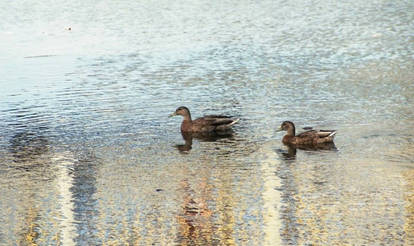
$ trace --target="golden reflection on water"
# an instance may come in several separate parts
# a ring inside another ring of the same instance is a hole
[[[376,161],[365,160],[357,166],[346,163],[331,163],[326,165],[322,164],[314,166],[305,163],[301,163],[307,170],[295,165],[289,165],[292,173],[290,182],[297,194],[289,193],[293,196],[288,206],[290,206],[288,213],[290,217],[296,218],[296,222],[285,220],[285,224],[297,224],[297,234],[295,239],[289,238],[285,239],[293,240],[300,245],[311,244],[322,245],[340,245],[353,244],[362,245],[368,243],[376,244],[382,242],[389,243],[402,241],[400,232],[404,231],[399,222],[404,220],[404,211],[401,202],[401,198],[404,192],[400,190],[399,177],[399,171],[394,171],[387,164]],[[330,165],[341,165],[337,170],[331,169]],[[370,167],[376,166],[375,171]],[[293,235],[285,235],[291,237]]]
[[[281,224],[279,211],[281,204],[281,199],[280,192],[276,190],[281,187],[280,179],[275,175],[276,167],[280,165],[279,161],[275,153],[267,143],[258,152],[265,155],[261,167],[261,171],[263,175],[263,184],[264,188],[262,196],[263,196],[263,214],[264,226],[263,230],[265,235],[264,236],[263,245],[281,245],[281,240],[280,236]]]
[[[260,199],[262,195],[255,191],[261,187],[262,178],[260,170],[249,169],[241,170],[236,161],[218,158],[210,155],[201,155],[195,162],[193,157],[177,153],[179,159],[171,161],[168,165],[148,165],[139,161],[135,163],[123,158],[105,161],[98,173],[96,198],[100,201],[96,208],[99,212],[99,217],[96,221],[98,236],[109,244],[134,244],[138,243],[162,245],[236,245],[242,242],[262,242],[261,219],[262,214]],[[272,219],[278,219],[274,209],[269,206],[268,211],[275,217],[269,219],[269,235],[273,236],[277,235],[278,229],[272,228]],[[265,199],[273,206],[274,202],[270,196]],[[130,153],[126,156],[141,156],[141,153]],[[270,176],[275,171],[267,170]],[[249,197],[247,201],[244,196],[246,192]],[[269,184],[269,192],[274,188]]]
[[[77,161],[71,152],[37,154],[27,159],[27,155],[13,155],[14,158],[25,156],[25,159],[15,159],[15,174],[22,176],[11,186],[20,192],[20,201],[16,201],[11,192],[6,201],[15,203],[14,214],[19,220],[13,229],[19,236],[14,240],[21,245],[49,244],[55,242],[65,245],[71,245],[77,242],[94,243],[105,245],[137,245],[142,243],[160,245],[204,245],[213,244],[237,245],[247,243],[256,243],[261,245],[306,244],[324,245],[375,244],[379,243],[412,245],[414,241],[414,197],[414,174],[410,166],[402,168],[397,163],[384,160],[364,159],[348,161],[337,157],[335,152],[325,150],[321,151],[288,150],[279,155],[275,148],[280,144],[271,141],[261,145],[258,149],[242,157],[251,161],[248,166],[237,163],[238,156],[222,146],[220,142],[206,143],[219,147],[215,155],[198,150],[203,147],[196,141],[197,148],[188,149],[185,154],[170,145],[163,158],[174,156],[168,163],[149,163],[147,149],[133,149],[114,155],[117,150],[112,147],[101,150],[103,163],[92,157],[87,161]],[[388,155],[392,157],[402,153],[404,158],[410,158],[411,149],[409,144],[407,149],[388,149]],[[27,172],[28,165],[32,172]]]
[[[414,173],[410,167],[400,168],[386,161],[368,159],[350,162],[340,159],[326,164],[318,158],[314,162],[310,156],[303,162],[304,155],[328,155],[333,152],[308,152],[299,150],[278,155],[274,149],[275,143],[269,141],[247,157],[257,162],[255,168],[246,168],[236,165],[237,161],[202,155],[195,163],[190,151],[187,155],[181,155],[172,146],[170,150],[179,155],[178,159],[166,165],[155,165],[142,163],[140,157],[136,162],[118,156],[109,158],[98,168],[95,164],[89,167],[87,163],[76,162],[70,153],[51,154],[49,158],[56,168],[50,169],[50,165],[42,163],[56,174],[52,183],[36,182],[45,172],[33,170],[12,186],[21,191],[21,201],[16,201],[15,216],[21,218],[14,229],[21,236],[17,239],[18,245],[34,245],[53,242],[70,245],[77,241],[82,229],[77,223],[89,213],[93,215],[85,222],[89,229],[83,233],[83,242],[97,242],[103,245],[137,245],[141,244],[170,245],[203,245],[214,244],[237,245],[247,243],[257,243],[261,245],[281,245],[285,244],[306,245],[358,245],[379,243],[412,245],[414,241]],[[100,201],[88,207],[73,189],[83,185],[95,187],[92,191],[85,187],[76,192],[92,192],[88,199]],[[46,208],[54,201],[43,198],[45,187],[55,187],[58,206]],[[141,153],[129,153],[125,156],[139,156]],[[76,173],[90,173],[91,177]],[[53,224],[56,231],[52,230],[48,224]],[[78,164],[84,169],[75,169]]]
[[[218,220],[217,224],[219,225],[217,234],[219,241],[227,245],[236,245],[233,237],[235,222],[237,214],[234,214],[235,211],[233,210],[236,202],[237,196],[232,194],[238,190],[233,190],[231,181],[232,179],[232,174],[231,169],[226,169],[222,168],[216,185],[218,190],[216,201],[217,206],[216,210],[217,212]]]
[[[37,209],[30,207],[27,212],[27,217],[25,218],[26,222],[27,229],[24,235],[19,243],[19,245],[27,245],[34,246],[38,245],[36,242],[39,237],[39,233],[36,231],[39,227],[40,226],[36,223],[36,219],[39,215],[36,210]]]
[[[73,199],[71,189],[73,185],[73,177],[69,171],[73,169],[74,161],[75,161],[73,155],[68,152],[62,153],[51,158],[54,163],[59,169],[57,172],[56,181],[57,188],[60,195],[60,201],[61,213],[64,219],[61,222],[59,226],[61,230],[60,240],[63,245],[74,245],[74,239],[75,231],[74,208]]]
[[[411,166],[410,170],[403,172],[403,179],[404,177],[406,183],[405,187],[407,191],[405,194],[404,198],[406,202],[406,210],[404,227],[405,237],[405,241],[404,245],[414,245],[414,170]]]
[[[213,241],[213,230],[214,230],[211,216],[213,212],[208,207],[207,201],[211,199],[210,190],[205,179],[194,188],[201,192],[199,192],[199,197],[190,186],[188,180],[183,180],[181,183],[181,187],[183,199],[183,204],[181,205],[182,211],[178,214],[177,219],[179,226],[177,238],[176,242],[180,245],[198,245],[207,244]]]

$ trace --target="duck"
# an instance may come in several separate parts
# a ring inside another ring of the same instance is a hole
[[[190,111],[186,106],[181,106],[176,109],[174,113],[170,114],[169,117],[171,117],[179,115],[183,117],[183,120],[181,124],[181,133],[188,133],[219,134],[226,134],[233,129],[231,129],[233,125],[237,123],[241,119],[222,115],[208,115],[192,120]]]
[[[277,131],[287,131],[287,134],[283,137],[282,141],[284,144],[296,146],[315,146],[327,143],[333,143],[334,137],[336,134],[336,130],[309,130],[301,133],[295,136],[295,126],[293,122],[289,121],[284,121],[281,125]]]

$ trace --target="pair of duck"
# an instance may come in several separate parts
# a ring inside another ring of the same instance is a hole
[[[192,120],[190,112],[187,107],[182,106],[177,108],[175,112],[170,115],[170,117],[180,115],[184,118],[181,125],[181,133],[208,134],[216,134],[220,135],[228,133],[231,129],[232,125],[236,124],[240,120],[229,116],[217,115],[209,115]],[[309,130],[296,135],[295,134],[295,126],[293,122],[285,120],[277,131],[285,131],[287,132],[282,141],[284,144],[296,146],[304,145],[311,146],[316,146],[322,144],[333,142],[336,131],[334,130]]]

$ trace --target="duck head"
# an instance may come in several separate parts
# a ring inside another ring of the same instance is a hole
[[[287,131],[289,135],[290,134],[293,134],[294,137],[295,133],[295,127],[293,122],[289,121],[284,121],[281,125],[277,130],[277,132],[282,131]]]
[[[171,117],[179,115],[184,116],[182,117],[187,118],[191,119],[191,117],[190,112],[188,108],[184,106],[181,106],[177,108],[175,112],[169,115],[169,117]]]

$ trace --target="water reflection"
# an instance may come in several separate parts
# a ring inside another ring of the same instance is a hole
[[[99,216],[99,212],[97,208],[97,201],[94,197],[97,190],[96,185],[96,178],[98,166],[98,160],[91,154],[87,154],[84,158],[80,159],[73,167],[72,174],[73,179],[72,182],[72,186],[70,190],[72,194],[74,218],[76,224],[77,236],[74,240],[82,244],[98,244],[102,243],[96,234],[96,220]]]
[[[47,153],[50,147],[49,132],[50,129],[42,122],[42,118],[46,118],[44,114],[31,112],[35,109],[33,108],[26,108],[22,109],[17,109],[11,110],[13,113],[8,128],[12,135],[9,141],[9,150],[12,154],[16,163],[26,163],[25,168],[30,168],[42,155]]]
[[[174,146],[179,150],[180,153],[187,153],[192,149],[193,137],[191,133],[182,133],[182,136],[185,142],[185,144],[178,144]]]
[[[39,132],[33,132],[29,130],[25,130],[20,132],[13,135],[10,141],[10,151],[15,159],[15,162],[27,162],[32,161],[48,151],[49,143],[48,139]]]
[[[285,145],[288,150],[283,150],[279,149],[276,151],[280,157],[281,161],[277,174],[281,181],[281,187],[277,189],[281,191],[282,205],[280,213],[283,224],[281,231],[282,240],[287,244],[300,245],[305,243],[308,236],[306,231],[310,230],[313,236],[320,237],[324,235],[323,226],[318,225],[317,219],[321,220],[318,208],[319,204],[308,204],[304,198],[303,183],[305,177],[309,183],[311,192],[323,192],[327,178],[323,176],[326,172],[324,166],[318,166],[317,171],[306,174],[300,165],[304,164],[296,160],[298,150],[314,152],[323,151],[336,151],[337,149],[334,143],[326,143],[324,144],[310,146],[304,145]],[[311,225],[304,222],[303,214],[309,211],[314,214],[315,218],[309,218],[307,223],[312,223]],[[322,239],[313,238],[312,243]]]
[[[232,138],[233,136],[233,132],[226,132],[226,134],[206,133],[197,133],[181,132],[182,137],[185,142],[185,144],[178,144],[174,146],[179,150],[179,152],[184,154],[189,152],[192,149],[193,139],[196,139],[207,142],[214,142],[221,139],[228,138]]]
[[[409,192],[405,195],[404,200],[405,198],[406,204],[405,208],[406,210],[405,217],[404,230],[406,234],[404,237],[405,241],[405,245],[414,245],[414,192],[413,194],[414,188],[414,168],[410,166],[410,170],[407,171],[403,173],[403,176],[406,182],[406,188]]]
[[[330,143],[324,143],[316,145],[294,145],[284,144],[287,148],[287,150],[278,149],[277,152],[282,158],[283,159],[288,160],[292,160],[296,159],[297,149],[307,151],[319,151],[323,150],[328,151],[337,151],[336,145],[332,142]]]
[[[298,244],[300,220],[297,216],[297,205],[298,189],[294,175],[293,170],[296,164],[296,148],[290,147],[288,146],[288,152],[282,152],[282,160],[277,171],[277,175],[281,181],[281,186],[277,189],[282,192],[280,194],[282,205],[280,209],[280,216],[283,223],[280,232],[281,240],[287,244],[292,245],[296,245]]]
[[[43,208],[38,203],[38,195],[39,191],[43,191],[48,182],[53,178],[53,174],[47,171],[51,166],[50,162],[45,160],[50,150],[50,140],[48,136],[48,128],[42,124],[40,119],[43,115],[31,112],[31,108],[11,110],[14,114],[10,119],[11,123],[8,126],[8,131],[11,135],[7,148],[9,156],[1,156],[2,160],[1,164],[10,167],[6,172],[11,180],[2,177],[7,182],[6,180],[13,181],[7,186],[0,186],[3,197],[13,197],[14,201],[11,206],[17,210],[12,211],[17,220],[15,227],[9,229],[16,234],[12,236],[19,245],[35,245],[41,234],[42,230],[41,228]]]
[[[190,186],[189,181],[186,179],[181,182],[181,189],[183,202],[181,206],[182,210],[177,217],[179,227],[176,242],[179,245],[204,245],[211,244],[213,241],[214,226],[212,220],[213,211],[208,208],[207,200],[212,197],[210,196],[208,187],[207,180],[202,180],[202,182],[198,183],[196,188],[199,189],[196,193]]]
[[[36,242],[39,237],[39,217],[40,215],[38,209],[34,208],[35,207],[30,207],[27,211],[26,215],[24,219],[22,227],[21,236],[19,239],[19,245],[36,245]]]
[[[7,196],[12,195],[7,192],[10,188],[12,192],[19,191],[19,195],[12,199],[16,207],[16,216],[19,220],[18,224],[14,229],[16,240],[21,245],[35,245],[42,240],[49,244],[59,242],[65,245],[72,245],[76,242],[83,244],[95,244],[101,241],[96,237],[95,220],[97,216],[96,201],[93,197],[96,191],[96,184],[97,159],[91,154],[86,151],[84,145],[77,153],[65,148],[54,146],[49,127],[42,122],[47,116],[40,113],[33,113],[31,107],[24,110],[16,109],[12,111],[14,117],[10,117],[9,131],[12,132],[7,150],[10,157],[1,156],[8,166],[14,170],[7,170],[8,175],[17,179],[11,183],[11,187],[0,186],[2,192]],[[45,223],[55,224],[55,227],[45,227]],[[48,207],[42,204],[52,202]],[[50,193],[44,193],[47,189]]]

